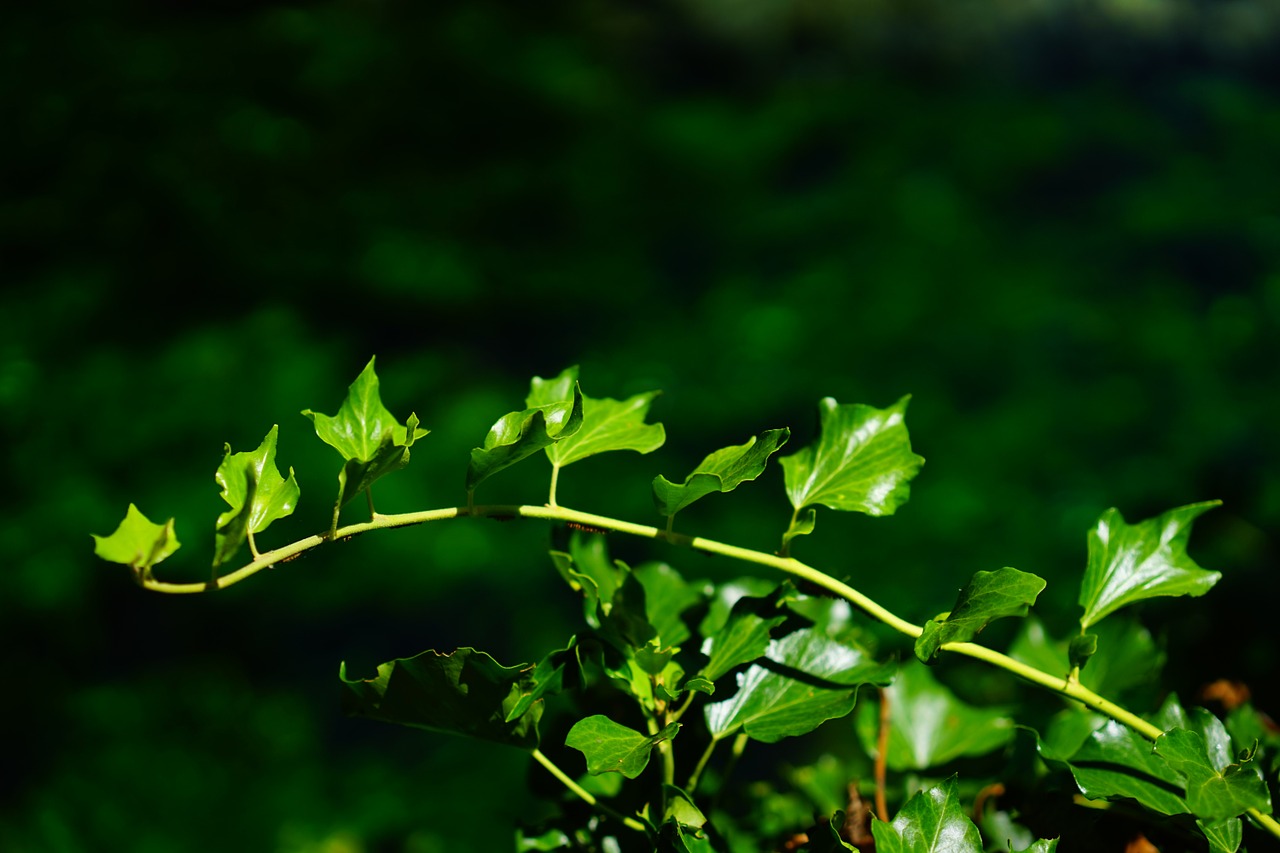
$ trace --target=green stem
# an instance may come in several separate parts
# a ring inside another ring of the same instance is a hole
[[[620,821],[631,829],[642,832],[647,832],[646,826],[634,818],[623,815],[602,802],[575,782],[539,750],[534,748],[532,754],[535,759],[573,793],[586,802],[604,813]]]
[[[548,504],[549,507],[557,507],[556,499],[559,471],[560,473],[560,466],[553,463],[550,484]]]
[[[713,751],[719,740],[715,738],[712,738],[699,759],[685,786],[685,790],[690,794],[694,793],[703,771]]]
[[[557,466],[553,466],[551,502],[548,506],[498,505],[451,507],[420,512],[378,516],[369,522],[337,528],[337,506],[330,535],[315,535],[265,553],[237,571],[204,583],[166,583],[143,576],[142,585],[154,591],[175,594],[200,593],[230,586],[262,570],[292,558],[327,542],[379,529],[402,527],[466,516],[515,516],[581,524],[650,539],[663,539],[693,549],[767,567],[805,579],[850,601],[870,616],[912,638],[921,636],[922,628],[893,613],[854,588],[795,559],[725,544],[714,540],[663,531],[655,527],[554,506]],[[946,643],[941,649],[981,660],[1054,692],[1079,702],[1126,725],[1152,741],[1164,733],[1159,728],[1074,681],[1036,669],[986,647],[972,643]],[[1247,814],[1273,835],[1280,838],[1280,822],[1252,808]],[[690,778],[690,789],[695,786],[710,752],[710,745]],[[741,751],[735,742],[735,755]]]
[[[371,490],[371,486],[366,486],[365,491],[367,499],[370,518],[372,520],[376,519],[377,515],[372,498]]]

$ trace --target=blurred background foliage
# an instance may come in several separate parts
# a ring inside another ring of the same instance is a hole
[[[909,391],[912,438],[928,462],[902,512],[882,520],[825,513],[796,551],[917,621],[944,609],[971,572],[1010,564],[1050,580],[1038,611],[1057,634],[1070,630],[1089,524],[1109,505],[1135,520],[1199,499],[1226,501],[1198,524],[1191,553],[1225,577],[1206,600],[1149,605],[1140,614],[1169,648],[1168,686],[1187,696],[1217,677],[1248,681],[1261,708],[1280,711],[1272,606],[1280,529],[1280,190],[1279,4],[1271,2],[836,0],[413,4],[340,0],[309,5],[85,3],[12,12],[0,35],[6,121],[0,205],[0,424],[7,450],[0,607],[8,688],[0,719],[9,738],[0,786],[0,848],[18,851],[421,851],[505,849],[546,781],[516,752],[339,717],[337,662],[358,671],[423,649],[478,645],[507,663],[532,659],[566,639],[576,606],[545,558],[546,528],[457,524],[392,532],[337,545],[215,596],[157,597],[93,558],[88,532],[110,533],[131,500],[155,520],[175,516],[185,549],[160,568],[171,579],[204,578],[220,501],[212,478],[226,441],[245,451],[279,422],[281,467],[296,466],[304,497],[297,515],[269,531],[268,548],[324,526],[339,461],[297,413],[306,406],[332,413],[369,355],[376,352],[387,406],[434,430],[377,495],[385,512],[459,503],[467,455],[497,416],[520,406],[529,379],[580,362],[587,394],[616,397],[657,387],[669,444],[651,456],[600,457],[564,472],[562,503],[654,523],[648,480],[682,476],[708,451],[778,425],[793,428],[792,451],[813,437],[819,397],[884,406]],[[788,510],[776,466],[759,482],[682,514],[684,529],[768,550],[786,525]],[[543,501],[546,467],[529,463],[482,486],[482,499]],[[740,568],[680,552],[659,554],[693,577],[732,578]],[[614,543],[624,558],[649,554],[636,543]],[[962,685],[970,672],[956,663],[941,674]]]

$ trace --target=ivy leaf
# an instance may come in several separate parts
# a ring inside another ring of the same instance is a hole
[[[1082,628],[1086,629],[1117,609],[1142,600],[1159,596],[1202,595],[1220,579],[1220,573],[1201,569],[1185,552],[1193,520],[1206,511],[1219,505],[1221,501],[1209,501],[1181,507],[1132,525],[1127,524],[1115,508],[1104,512],[1088,537],[1088,562],[1079,600],[1084,612],[1080,620]]]
[[[820,820],[817,826],[809,832],[810,840],[808,846],[804,848],[805,853],[845,853],[849,851],[857,852],[857,848],[842,838],[841,832],[846,820],[846,813],[842,810],[837,810],[829,820],[825,821]]]
[[[590,774],[597,775],[608,772],[618,772],[628,779],[634,779],[646,768],[652,749],[663,741],[674,738],[682,726],[678,723],[670,723],[654,735],[645,736],[628,727],[615,722],[604,715],[595,715],[576,722],[569,732],[565,744],[584,753]]]
[[[887,684],[892,677],[894,664],[877,662],[863,649],[832,639],[818,629],[802,629],[770,643],[764,659],[737,676],[738,691],[728,699],[706,706],[704,713],[711,737],[720,740],[741,729],[751,738],[768,743],[809,732],[826,720],[845,716],[854,708],[858,686],[868,683]]]
[[[708,493],[732,491],[743,482],[756,479],[763,471],[770,455],[776,452],[789,439],[789,428],[767,430],[749,439],[745,444],[723,448],[710,454],[687,476],[682,484],[675,484],[660,475],[654,479],[652,484],[655,506],[661,515],[670,517]]]
[[[790,596],[790,587],[779,586],[767,597],[742,597],[735,602],[727,620],[717,633],[705,641],[702,651],[711,658],[698,675],[713,682],[737,666],[754,661],[765,655],[771,643],[770,630],[786,621],[786,613],[780,611],[782,601]]]
[[[664,784],[664,799],[667,804],[664,819],[668,821],[673,820],[683,827],[691,827],[695,829],[701,829],[707,823],[707,819],[700,809],[695,804],[690,794],[681,788],[668,784]]]
[[[419,429],[417,414],[411,414],[405,425],[401,425],[381,402],[378,381],[374,367],[376,359],[372,358],[349,388],[347,396],[336,415],[330,416],[307,409],[301,413],[312,420],[317,436],[340,453],[346,462],[339,474],[339,497],[335,508],[334,529],[339,508],[383,476],[406,466],[409,461],[409,449],[415,440],[428,434],[429,430]]]
[[[546,447],[546,452],[554,467],[558,469],[595,454],[618,450],[634,450],[643,454],[653,451],[665,442],[665,433],[662,425],[644,423],[651,402],[661,392],[653,391],[636,395],[623,401],[606,398],[583,397],[583,419],[581,427],[575,432]],[[568,400],[577,380],[578,368],[573,365],[552,380],[534,379],[525,404],[531,409],[549,406]]]
[[[966,814],[958,793],[956,775],[939,785],[916,793],[903,807],[891,823],[876,820],[871,823],[877,853],[967,853],[983,849],[979,831]]]
[[[503,415],[490,429],[481,447],[472,449],[466,479],[467,492],[472,493],[483,480],[576,433],[583,425],[584,403],[580,388],[573,382],[571,399],[556,401]],[[534,383],[544,381],[535,377]]]
[[[150,568],[175,552],[180,546],[174,531],[174,518],[163,524],[154,524],[130,502],[125,517],[111,535],[105,536],[91,535],[95,542],[94,554],[104,560],[127,565],[136,571],[149,575]]]
[[[572,668],[574,677],[578,676],[577,668],[576,637],[570,639],[566,648],[554,651],[545,656],[518,684],[520,692],[516,700],[509,708],[504,717],[504,722],[510,723],[527,713],[534,703],[546,696],[558,693],[563,689],[566,668]]]
[[[1033,842],[1030,846],[1018,853],[1053,853],[1057,850],[1059,838],[1052,839],[1040,839]]]
[[[907,664],[901,668],[892,684],[883,690],[889,704],[890,725],[886,757],[887,766],[895,770],[924,769],[939,766],[959,757],[984,755],[1006,744],[1015,735],[1014,721],[996,710],[975,707],[963,702],[935,678],[927,667]],[[877,751],[879,720],[878,708],[871,702],[859,706],[855,722],[857,733],[864,748],[873,756]]]
[[[1127,618],[1108,620],[1098,625],[1095,633],[1074,636],[1070,641],[1058,641],[1049,637],[1040,621],[1033,615],[1027,618],[1009,650],[1010,656],[1044,671],[1065,676],[1075,664],[1069,653],[1072,646],[1096,647],[1079,674],[1080,684],[1114,701],[1157,684],[1166,654],[1156,643],[1149,631],[1135,620]]]
[[[801,517],[801,511],[813,505],[822,505],[835,510],[857,511],[876,516],[892,514],[909,496],[909,482],[918,472],[925,460],[912,452],[904,418],[909,394],[884,410],[861,404],[840,405],[834,398],[824,398],[819,405],[821,424],[818,442],[780,460],[784,470],[786,489],[797,519],[784,537],[784,546],[792,537],[812,531],[812,515]]]
[[[692,584],[685,581],[675,569],[666,563],[648,562],[635,567],[633,574],[644,589],[647,619],[655,629],[663,647],[678,646],[692,635],[681,617],[684,613],[702,602],[710,585],[703,583]]]
[[[531,750],[538,747],[537,723],[542,713],[543,703],[533,702],[522,716],[508,720],[508,711],[537,688],[530,677],[531,665],[503,667],[487,654],[468,647],[445,654],[429,650],[413,657],[398,659],[379,665],[375,678],[348,680],[344,663],[339,673],[345,685],[344,706],[348,714],[446,733],[472,737]]]
[[[1242,823],[1239,818],[1229,818],[1213,821],[1197,820],[1196,824],[1208,842],[1210,853],[1236,853],[1243,841]]]
[[[230,507],[217,518],[214,566],[218,565],[232,558],[242,543],[249,537],[255,559],[259,555],[252,541],[252,534],[262,532],[274,521],[292,514],[301,493],[292,466],[287,480],[281,476],[275,462],[278,425],[273,426],[257,449],[250,452],[232,453],[230,444],[225,445],[225,456],[215,475],[215,480],[222,488],[221,496]]]
[[[993,620],[1008,616],[1025,616],[1039,594],[1046,587],[1046,582],[1037,576],[1006,567],[993,572],[979,571],[972,578],[967,586],[960,592],[953,608],[945,620],[930,620],[915,644],[915,654],[922,662],[933,663],[942,645],[952,642],[966,642],[971,640]]]
[[[1065,762],[1041,746],[1040,754],[1049,764],[1061,765],[1065,763],[1081,792],[1090,799],[1107,799],[1126,798],[1136,800],[1147,808],[1165,815],[1181,814],[1188,811],[1180,778],[1159,755],[1155,754],[1149,741],[1116,721],[1110,719],[1088,737],[1076,752]]]
[[[1155,752],[1166,760],[1172,769],[1186,778],[1186,798],[1188,806],[1197,817],[1213,821],[1235,817],[1252,808],[1269,814],[1271,805],[1268,789],[1260,771],[1250,757],[1246,760],[1232,763],[1225,749],[1217,748],[1195,731],[1174,727],[1155,741]],[[1213,718],[1222,738],[1227,738],[1221,722]]]
[[[1068,646],[1068,664],[1073,671],[1084,667],[1091,658],[1098,652],[1098,635],[1094,633],[1083,633],[1072,638]]]

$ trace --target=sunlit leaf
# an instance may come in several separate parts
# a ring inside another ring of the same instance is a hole
[[[1057,850],[1059,838],[1052,839],[1042,839],[1034,841],[1030,846],[1017,853],[1053,853]]]
[[[741,729],[754,740],[770,742],[809,732],[826,720],[845,716],[854,708],[858,686],[869,683],[886,684],[892,678],[894,663],[878,663],[862,649],[834,640],[817,629],[803,629],[771,642],[764,658],[739,675],[737,692],[728,699],[707,706],[704,711],[708,729],[714,738],[721,739]]]
[[[174,531],[174,521],[171,517],[165,524],[153,524],[130,502],[125,517],[110,536],[92,535],[95,542],[95,555],[107,561],[125,564],[137,570],[148,570],[175,552],[180,546]]]
[[[1134,619],[1118,617],[1100,623],[1090,635],[1094,639],[1086,642],[1096,647],[1079,674],[1081,685],[1113,700],[1141,689],[1147,689],[1156,684],[1165,661],[1165,651],[1158,646],[1149,631]],[[1053,639],[1046,633],[1043,624],[1032,614],[1024,622],[1021,630],[1009,649],[1009,655],[1046,672],[1065,676],[1071,669],[1069,645],[1079,639],[1078,633],[1071,641]]]
[[[525,851],[553,851],[572,848],[571,839],[560,829],[550,829],[536,836],[526,835],[523,830],[517,829],[516,846],[518,853]]]
[[[239,547],[251,533],[260,533],[274,521],[293,513],[300,493],[292,467],[287,480],[281,476],[275,462],[278,425],[274,425],[255,451],[233,453],[229,444],[225,445],[225,456],[215,475],[215,480],[222,488],[221,496],[230,507],[217,518],[214,565],[218,565],[232,558]]]
[[[401,425],[381,402],[378,381],[374,367],[376,359],[372,358],[349,388],[347,396],[336,415],[330,416],[308,409],[301,413],[312,420],[317,436],[340,453],[346,462],[339,474],[339,507],[366,489],[380,477],[404,467],[409,461],[409,449],[415,440],[428,434],[429,430],[419,429],[417,414],[411,414],[405,425]]]
[[[872,821],[872,829],[877,853],[972,853],[983,849],[980,834],[968,816],[957,792],[957,777],[953,776],[939,786],[917,792],[903,807],[891,823]]]
[[[349,714],[441,732],[477,738],[531,750],[538,744],[537,724],[544,703],[534,701],[520,718],[508,720],[508,712],[536,687],[530,680],[532,665],[503,667],[487,654],[468,647],[445,654],[429,650],[418,655],[381,664],[374,678],[347,680],[344,664],[340,673],[345,686],[344,707]]]
[[[671,516],[711,492],[730,492],[743,482],[756,479],[763,471],[769,457],[786,442],[790,434],[787,428],[768,430],[749,439],[745,444],[723,448],[708,455],[681,484],[675,484],[660,475],[654,479],[652,486],[655,505],[660,515]]]
[[[915,644],[915,655],[922,661],[928,663],[935,659],[942,645],[952,642],[965,642],[971,640],[993,620],[1009,616],[1025,616],[1047,583],[1036,575],[1006,567],[992,572],[978,571],[959,594],[954,606],[945,620],[930,620]]]
[[[684,827],[701,828],[707,823],[707,818],[694,802],[692,796],[681,788],[668,784],[664,784],[663,788],[667,805],[664,820],[674,820]]]
[[[1202,595],[1220,579],[1220,573],[1201,569],[1185,552],[1193,520],[1206,511],[1219,505],[1220,501],[1210,501],[1181,507],[1132,525],[1126,523],[1116,508],[1105,511],[1088,535],[1088,562],[1078,601],[1084,612],[1080,621],[1085,630],[1118,609],[1141,600],[1159,596]]]
[[[746,596],[759,597],[766,596],[780,586],[780,582],[757,576],[746,576],[715,585],[706,614],[698,625],[698,633],[704,638],[713,636],[726,624],[733,608],[739,599]],[[788,586],[794,594],[794,587]]]
[[[912,452],[904,417],[910,396],[905,396],[886,410],[860,404],[839,405],[833,398],[824,398],[819,405],[821,422],[819,437],[815,443],[794,454],[781,459],[788,496],[799,520],[784,538],[785,542],[812,529],[812,516],[800,515],[808,506],[821,505],[838,510],[860,511],[875,516],[892,514],[909,496],[909,482],[918,472],[925,460]]]
[[[737,600],[726,622],[714,636],[707,638],[701,650],[711,658],[700,672],[701,676],[713,682],[737,666],[754,661],[765,655],[771,641],[770,631],[787,619],[786,613],[780,609],[783,601],[789,594],[789,587],[778,587],[772,594],[761,598],[745,596]]]
[[[680,723],[670,723],[654,735],[646,736],[603,715],[595,715],[579,721],[571,728],[565,742],[567,746],[583,752],[590,774],[597,775],[608,772],[618,772],[630,779],[636,778],[646,767],[652,750],[662,741],[674,738],[681,728]]]
[[[1186,801],[1193,813],[1206,820],[1220,820],[1237,816],[1250,809],[1257,809],[1265,813],[1270,812],[1270,796],[1260,771],[1252,760],[1232,761],[1228,751],[1222,747],[1227,735],[1220,721],[1211,717],[1222,739],[1216,744],[1194,731],[1178,728],[1170,730],[1156,740],[1155,751],[1168,762],[1169,767],[1186,778]]]
[[[570,399],[553,402],[504,415],[490,428],[481,447],[472,449],[466,477],[466,491],[471,492],[487,478],[576,433],[583,425],[584,401],[580,390],[574,382]]]
[[[894,770],[922,769],[939,766],[962,756],[980,756],[1005,745],[1014,735],[1014,722],[998,710],[973,707],[960,700],[924,666],[908,663],[901,668],[891,685],[883,690],[889,704],[890,719],[886,763]],[[879,728],[879,712],[874,703],[867,702],[859,707],[855,722],[860,741],[869,754],[876,754]]]
[[[545,450],[553,465],[560,468],[598,453],[620,450],[633,450],[644,454],[655,450],[665,442],[663,425],[643,423],[651,402],[661,392],[653,391],[636,395],[621,401],[608,398],[583,397],[583,417],[581,427],[573,433],[547,446]],[[568,368],[553,380],[534,379],[525,405],[531,409],[552,406],[570,400],[577,378],[577,366]]]

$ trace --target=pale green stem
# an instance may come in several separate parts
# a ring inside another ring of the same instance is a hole
[[[665,531],[666,538],[670,539],[673,533],[673,526],[675,515],[674,512],[672,515],[668,516]]]
[[[247,529],[247,541],[251,552],[255,560],[261,556],[256,546],[252,529]]]
[[[598,801],[596,797],[576,783],[573,779],[566,774],[539,750],[535,748],[532,752],[533,757],[573,793],[586,802],[601,811],[620,821],[631,829],[642,832],[647,832],[646,826],[636,819],[623,815],[602,802]]]
[[[500,505],[452,507],[420,512],[379,516],[370,522],[337,528],[337,506],[331,536],[315,535],[263,554],[239,570],[206,583],[165,583],[143,576],[142,585],[154,591],[179,594],[204,592],[229,586],[263,570],[334,539],[345,538],[372,530],[407,526],[465,516],[514,516],[577,523],[651,539],[665,539],[673,543],[751,563],[762,565],[802,578],[843,597],[874,618],[913,638],[921,636],[922,628],[894,614],[854,588],[798,560],[682,534],[668,534],[658,528],[550,505],[546,506]],[[982,660],[1056,693],[1071,698],[1130,727],[1152,741],[1164,733],[1159,728],[1079,684],[1059,675],[1052,675],[975,643],[946,643],[941,649]],[[1280,837],[1280,822],[1254,808],[1247,813],[1276,837]],[[691,788],[695,785],[709,755],[714,739],[691,776]],[[552,502],[558,467],[553,466]]]
[[[548,506],[553,507],[557,507],[556,499],[558,480],[560,470],[560,466],[553,463],[552,468],[552,473],[550,483]]]
[[[690,794],[694,793],[703,771],[713,751],[719,740],[713,737],[709,742],[703,753],[700,757],[685,786],[685,790]]]
[[[661,757],[663,781],[666,785],[674,785],[674,755],[671,741],[667,739],[657,743],[657,748]],[[660,787],[657,812],[658,815],[665,815],[667,804],[665,787]],[[650,735],[656,735],[661,730],[655,717],[646,715],[646,724]]]
[[[365,489],[365,493],[367,498],[370,519],[373,520],[377,518],[377,514],[375,510],[371,492],[371,486],[367,486]]]

